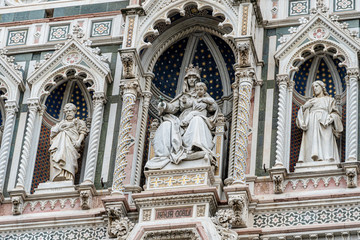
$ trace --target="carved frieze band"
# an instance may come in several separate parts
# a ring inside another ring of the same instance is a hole
[[[112,189],[113,193],[123,193],[124,189],[123,182],[125,180],[126,174],[125,169],[127,165],[126,157],[129,151],[129,146],[131,142],[131,138],[130,133],[132,126],[131,121],[134,114],[133,110],[137,97],[139,89],[139,83],[135,80],[130,81],[125,81],[121,83],[121,88],[123,95],[123,103],[120,124],[120,130],[118,140],[117,150],[115,163],[114,178]]]

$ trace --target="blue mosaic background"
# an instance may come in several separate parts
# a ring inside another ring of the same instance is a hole
[[[299,71],[295,73],[293,79],[295,82],[295,90],[300,94],[304,96],[306,91],[307,80],[309,76],[311,67],[313,63],[313,58],[310,58],[299,67]],[[332,74],[324,59],[321,59],[317,70],[315,76],[315,80],[320,80],[326,83],[326,87],[329,94],[334,97],[336,94],[336,90]],[[337,71],[339,75],[341,80],[342,90],[344,91],[346,87],[345,81],[346,71],[346,67],[339,67],[338,65],[340,62],[337,58],[334,62],[335,66],[337,66]]]
[[[186,49],[188,38],[184,38],[173,45],[169,48],[160,56],[155,65],[154,68],[155,77],[153,81],[154,85],[163,93],[168,96],[173,98],[176,94],[176,90],[181,66]],[[205,41],[200,37],[197,45],[194,56],[191,62],[196,66],[202,67],[201,77],[203,82],[207,83],[208,89],[208,93],[216,100],[220,99],[223,95],[223,88],[218,67],[210,50]],[[231,82],[234,82],[235,78],[235,74],[233,67],[235,57],[230,47],[221,39],[219,37],[211,36],[216,43],[219,50],[222,54],[229,76]]]
[[[53,90],[47,98],[45,104],[47,108],[46,110],[48,114],[56,119],[59,119],[59,115],[61,110],[62,102],[66,88],[67,84],[67,82],[65,82]]]
[[[71,103],[75,104],[77,108],[77,112],[75,117],[79,118],[85,121],[88,116],[88,110],[84,94],[77,83],[75,83],[71,94],[70,101]]]

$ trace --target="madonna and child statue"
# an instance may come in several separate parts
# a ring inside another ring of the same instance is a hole
[[[313,93],[314,97],[306,102],[304,105],[300,107],[297,117],[296,124],[303,132],[302,141],[298,161],[297,167],[302,164],[309,165],[323,163],[323,164],[340,163],[340,159],[336,138],[340,137],[343,127],[340,114],[337,108],[336,103],[334,98],[330,97],[326,90],[326,86],[324,82],[320,81],[315,81],[312,85]]]
[[[212,150],[214,146],[213,137],[213,132],[218,115],[220,112],[219,107],[216,102],[207,92],[207,87],[205,83],[201,81],[200,73],[202,69],[191,64],[186,70],[183,86],[182,93],[176,96],[172,101],[168,102],[161,101],[158,105],[159,114],[162,120],[160,125],[156,131],[153,141],[153,146],[155,155],[146,164],[145,169],[162,169],[169,164],[179,165],[184,161],[190,161],[203,159],[213,165],[216,165],[215,155]]]

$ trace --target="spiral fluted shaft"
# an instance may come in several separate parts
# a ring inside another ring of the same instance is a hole
[[[124,193],[124,187],[123,183],[126,177],[125,169],[127,165],[126,157],[129,151],[129,147],[131,142],[130,132],[132,128],[131,120],[134,114],[133,110],[136,100],[136,95],[132,93],[124,93],[123,98],[123,103],[120,124],[120,130],[118,138],[118,143],[115,164],[114,177],[112,189],[112,193]]]
[[[86,165],[85,173],[84,177],[84,181],[93,183],[95,173],[96,161],[98,153],[99,141],[100,143],[101,126],[103,115],[103,109],[105,101],[105,96],[102,92],[97,94],[95,92],[93,102],[94,109],[92,119],[91,129],[88,149]]]
[[[347,152],[346,156],[346,161],[357,161],[358,135],[358,81],[359,73],[358,69],[349,69],[348,71],[347,92],[348,90],[347,97],[347,109],[346,138],[346,146]]]
[[[233,176],[234,174],[234,162],[235,154],[236,134],[237,119],[238,105],[238,101],[239,97],[238,90],[239,92],[238,86],[239,85],[235,83],[232,85],[233,91],[233,100],[232,117],[232,121],[230,137],[231,140],[229,154],[229,165],[228,176]]]
[[[16,183],[16,188],[20,188],[24,189],[25,185],[26,175],[30,154],[32,138],[33,138],[34,120],[35,122],[36,115],[39,110],[39,106],[38,102],[33,102],[29,104],[29,114],[27,123],[26,128],[25,136],[23,146],[21,157],[19,170],[17,184]]]
[[[249,126],[250,112],[251,103],[250,103],[252,91],[253,84],[254,80],[253,81],[254,72],[251,70],[245,69],[247,70],[242,70],[239,74],[239,95],[237,113],[236,136],[235,152],[234,167],[234,171],[233,175],[234,183],[246,184],[245,172],[246,174],[246,166],[248,139]]]
[[[5,178],[5,173],[7,165],[9,154],[13,129],[15,121],[15,116],[17,109],[17,108],[16,104],[8,104],[8,102],[5,106],[6,111],[6,115],[3,134],[2,139],[2,141],[0,153],[0,191],[2,192],[4,184]]]
[[[279,103],[277,129],[276,149],[276,153],[275,166],[279,167],[283,167],[284,155],[285,138],[286,120],[286,104],[287,84],[286,79],[283,79],[279,81]]]

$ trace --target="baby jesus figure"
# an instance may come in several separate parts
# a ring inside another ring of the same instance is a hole
[[[202,82],[198,82],[195,86],[195,92],[196,94],[194,99],[193,100],[192,109],[185,117],[181,122],[181,126],[183,127],[187,127],[191,121],[195,116],[201,116],[206,118],[207,116],[208,111],[215,111],[216,107],[216,103],[214,99],[208,94],[207,93],[207,89],[206,84]]]

